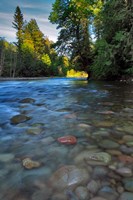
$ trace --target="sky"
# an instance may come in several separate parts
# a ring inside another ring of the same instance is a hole
[[[12,26],[13,18],[15,11],[16,7],[19,6],[23,15],[25,21],[26,19],[27,23],[31,19],[36,19],[38,25],[40,29],[44,34],[46,36],[51,40],[55,42],[57,39],[58,34],[58,30],[56,29],[56,25],[51,24],[48,19],[48,17],[51,11],[52,7],[52,4],[56,1],[54,0],[0,0],[0,37],[4,37],[8,42],[12,42],[16,41],[16,31]]]

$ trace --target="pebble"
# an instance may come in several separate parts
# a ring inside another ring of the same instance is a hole
[[[11,123],[11,124],[16,125],[20,123],[22,123],[31,119],[31,117],[27,117],[29,116],[18,114],[20,115],[16,115],[14,116],[10,119]]]
[[[127,192],[123,192],[125,193],[122,193],[118,200],[133,200],[133,193]]]
[[[53,174],[50,178],[49,181],[49,186],[55,188],[57,190],[67,189],[69,187],[71,189],[75,188],[76,186],[82,184],[80,185],[85,184],[89,181],[89,179],[90,177],[87,170],[84,168],[80,168],[73,165],[66,165],[60,168],[56,171]]]
[[[26,98],[19,101],[21,103],[34,103],[36,101],[34,99],[30,98]]]
[[[111,140],[105,139],[106,140],[102,140],[99,144],[100,147],[107,149],[114,149],[119,147],[119,144]]]
[[[92,194],[96,194],[100,188],[101,187],[100,182],[101,181],[96,180],[92,180],[88,183],[87,187],[88,191],[92,193]]]
[[[80,186],[76,188],[75,193],[80,200],[87,200],[85,199],[89,198],[89,193],[86,187]]]
[[[4,154],[0,154],[0,162],[9,162],[14,159],[14,155],[11,153],[2,153]]]
[[[124,177],[131,177],[133,175],[132,170],[126,167],[122,167],[124,168],[120,168],[116,170],[117,173]]]
[[[31,160],[30,158],[26,158],[22,160],[22,165],[27,169],[37,168],[40,167],[41,164],[39,162]]]
[[[90,199],[91,200],[108,200],[108,197],[107,199],[100,197],[95,197]]]
[[[126,179],[122,180],[124,184],[124,187],[127,191],[132,192],[133,192],[133,178],[124,178]]]

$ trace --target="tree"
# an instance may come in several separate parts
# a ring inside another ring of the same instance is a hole
[[[22,63],[21,53],[22,53],[23,36],[23,26],[24,24],[23,15],[21,11],[19,6],[17,6],[15,12],[14,17],[14,21],[12,22],[13,26],[17,31],[16,33],[17,39],[16,45],[18,49],[18,66],[21,67]]]
[[[68,1],[70,0],[56,0],[54,4],[53,3],[52,11],[50,14],[49,18],[52,23],[57,24],[57,28],[61,28],[57,43],[56,44],[57,49],[60,54],[64,54],[70,57],[72,62],[76,68],[77,69],[84,70],[90,73],[89,66],[91,62],[91,56],[92,58],[91,51],[91,46],[89,30],[90,21],[88,20],[90,19],[92,15],[92,11],[89,7],[92,3],[94,1],[84,0],[80,0],[78,1],[74,0]]]
[[[95,51],[96,54],[93,66],[93,74],[98,78],[111,79],[115,79],[120,78],[125,74],[133,74],[133,43],[132,45],[133,37],[133,4],[131,4],[131,1],[119,0],[110,0],[105,3],[105,4],[101,14],[102,16],[102,23],[101,36],[100,40],[96,40]]]

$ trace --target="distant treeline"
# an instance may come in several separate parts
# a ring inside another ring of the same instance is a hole
[[[73,73],[72,68],[76,71],[85,71],[88,75],[98,79],[120,79],[123,75],[132,76],[133,74],[133,4],[132,0],[55,0],[49,18],[52,23],[57,25],[57,29],[60,30],[57,42],[55,44],[47,38],[40,30],[35,19],[31,19],[28,23],[24,21],[22,12],[17,5],[14,15],[13,27],[16,29],[17,42],[13,44],[9,43],[2,38],[0,40],[0,75],[3,76],[15,77],[17,76],[21,77],[48,76],[66,76],[68,73],[71,77],[69,70]]]

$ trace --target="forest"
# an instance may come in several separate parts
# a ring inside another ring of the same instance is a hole
[[[10,43],[4,39],[4,36],[0,38],[0,77],[36,77],[59,76],[85,76],[87,74],[89,78],[108,80],[120,80],[123,76],[132,77],[133,73],[133,0],[55,0],[49,17],[50,22],[57,25],[59,32],[58,38],[56,42],[50,41],[48,37],[41,31],[35,19],[31,19],[28,23],[24,18],[21,8],[17,5],[14,15],[14,19],[12,23],[13,28],[16,30],[16,35],[17,41],[13,43]]]

